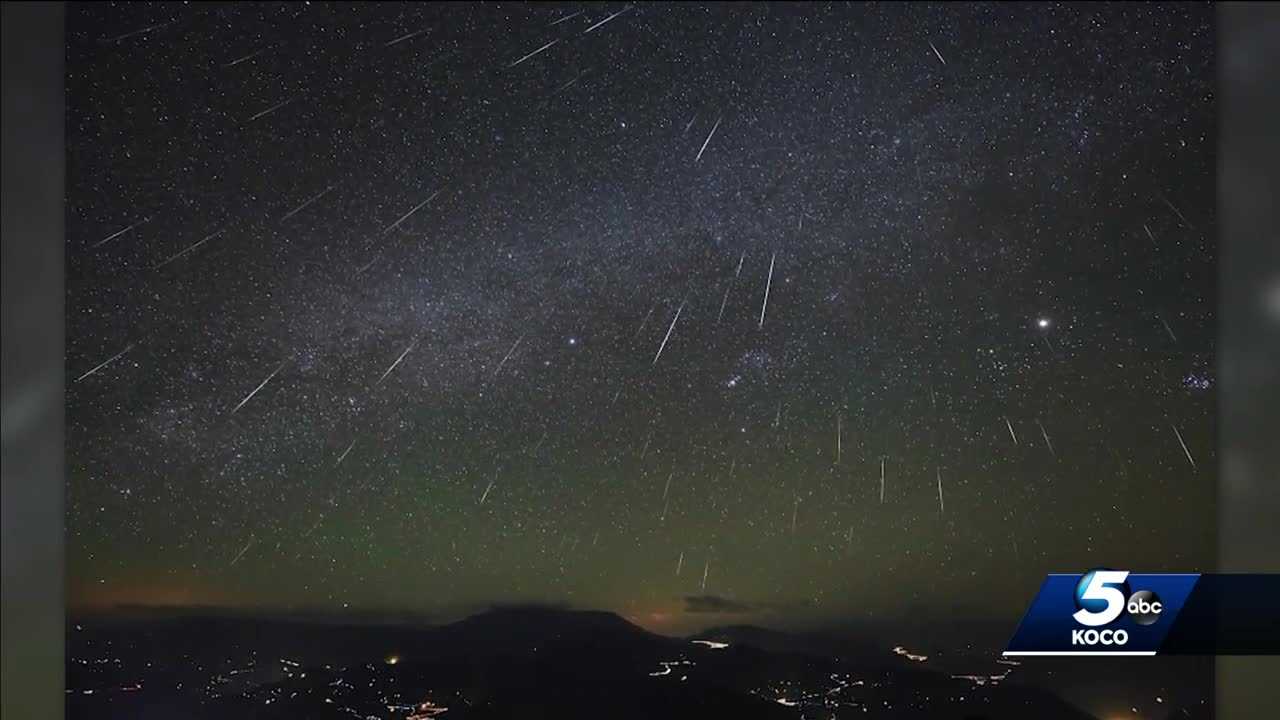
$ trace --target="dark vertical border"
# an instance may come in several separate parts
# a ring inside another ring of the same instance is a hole
[[[2,259],[0,263],[2,306],[2,419],[0,529],[3,538],[2,675],[0,714],[5,718],[59,718],[64,714],[64,370],[64,133],[64,6],[60,3],[4,3],[0,8],[3,66],[3,112]]]
[[[1219,568],[1222,572],[1280,572],[1280,132],[1280,5],[1269,3],[1228,3],[1218,6],[1219,148],[1218,195],[1220,241],[1219,356],[1220,399]],[[1218,659],[1217,714],[1218,718],[1271,717],[1275,713],[1274,682],[1280,675],[1280,657]]]

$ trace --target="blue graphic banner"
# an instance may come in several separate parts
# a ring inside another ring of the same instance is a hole
[[[1081,574],[1049,574],[1043,583],[1008,646],[1005,655],[1110,656],[1149,656],[1159,654],[1280,654],[1280,575],[1139,574],[1101,568]]]

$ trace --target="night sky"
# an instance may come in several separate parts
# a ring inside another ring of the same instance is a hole
[[[777,624],[913,615],[1017,618],[1045,574],[1105,565],[1145,571],[1208,569],[1214,553],[1215,108],[1212,7],[1205,5],[486,5],[101,5],[69,9],[67,63],[67,259],[68,587],[71,606],[182,605],[452,617],[495,603],[551,603],[614,610],[659,630],[728,619]]]

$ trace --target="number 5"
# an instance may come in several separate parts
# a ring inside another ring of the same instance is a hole
[[[1112,571],[1100,570],[1094,572],[1081,597],[1086,600],[1105,600],[1108,606],[1100,612],[1093,612],[1083,608],[1073,614],[1073,618],[1082,625],[1093,627],[1105,625],[1117,619],[1124,611],[1125,599],[1122,590],[1109,586],[1122,583],[1127,579],[1128,571]]]

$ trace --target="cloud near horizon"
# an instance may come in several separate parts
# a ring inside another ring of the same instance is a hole
[[[699,596],[684,596],[685,605],[684,612],[689,613],[745,613],[752,612],[757,609],[751,605],[724,597],[713,595],[703,595]]]

